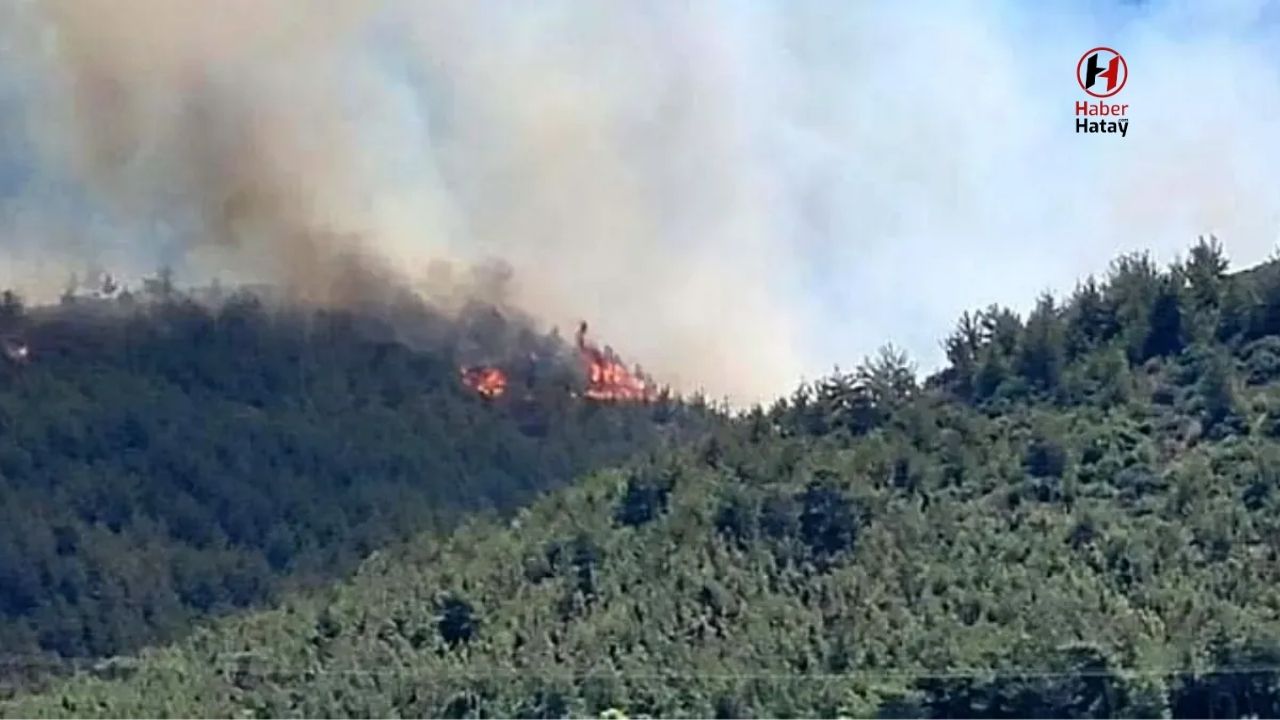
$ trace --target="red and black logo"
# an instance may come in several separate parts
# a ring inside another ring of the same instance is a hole
[[[1121,91],[1127,82],[1128,68],[1125,59],[1116,51],[1107,47],[1096,47],[1084,53],[1077,63],[1076,73],[1079,86],[1088,95],[1102,100],[1080,100],[1075,102],[1076,132],[1086,134],[1103,133],[1126,137],[1129,126],[1127,114],[1129,107],[1128,103],[1115,103],[1107,100]]]
[[[1127,81],[1128,69],[1124,57],[1109,47],[1095,47],[1082,55],[1077,65],[1077,79],[1080,86],[1087,94],[1099,98],[1111,97],[1121,91]]]

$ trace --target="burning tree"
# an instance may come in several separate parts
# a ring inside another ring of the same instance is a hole
[[[508,383],[506,373],[499,368],[487,366],[463,367],[461,374],[463,384],[478,393],[483,397],[492,399],[500,397],[505,393]]]
[[[587,379],[586,397],[597,400],[610,401],[650,402],[657,397],[657,388],[638,366],[631,372],[609,346],[602,349],[589,342],[586,337],[588,326],[585,321],[580,324],[576,337],[578,349]]]
[[[587,323],[581,322],[576,337],[577,354],[581,369],[585,377],[585,388],[582,395],[591,400],[609,402],[654,402],[659,396],[657,385],[637,366],[633,369],[628,369],[619,356],[608,345],[602,348],[587,340]],[[483,397],[490,399],[502,397],[508,388],[509,378],[507,371],[495,365],[473,365],[460,368],[461,377],[463,384]]]

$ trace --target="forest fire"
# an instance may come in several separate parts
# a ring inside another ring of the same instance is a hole
[[[610,347],[600,348],[586,339],[587,325],[584,321],[579,328],[576,339],[578,354],[582,369],[586,377],[586,387],[581,394],[588,399],[605,402],[652,402],[658,397],[657,386],[637,367],[633,370],[628,369]],[[505,395],[509,382],[507,373],[498,367],[486,365],[465,366],[460,369],[462,383],[485,399],[496,399]]]
[[[587,377],[586,397],[602,401],[651,402],[656,396],[655,388],[638,367],[630,372],[609,346],[601,349],[586,340],[587,322],[582,322],[577,333],[577,345]]]
[[[462,368],[461,372],[463,384],[470,388],[485,398],[498,398],[504,394],[508,383],[506,374],[500,368],[481,366],[477,367]]]

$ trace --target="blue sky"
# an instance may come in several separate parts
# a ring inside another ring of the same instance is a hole
[[[0,283],[57,286],[70,268],[96,264],[136,275],[168,262],[192,280],[290,273],[300,249],[279,236],[310,233],[347,237],[411,276],[432,259],[506,258],[516,269],[515,299],[549,323],[565,327],[582,315],[613,343],[675,382],[741,398],[766,397],[838,364],[849,367],[887,341],[906,348],[927,369],[940,359],[938,344],[961,311],[1000,302],[1025,311],[1044,290],[1061,295],[1123,251],[1148,249],[1167,262],[1204,232],[1217,232],[1238,266],[1267,258],[1280,232],[1280,56],[1280,6],[1271,2],[986,2],[422,3],[394,0],[326,6],[288,0],[236,10],[173,0],[81,3],[65,17],[49,17],[35,4],[0,4],[0,261]],[[1085,48],[1108,44],[1126,55],[1131,75],[1118,100],[1130,104],[1128,137],[1081,136],[1074,133],[1075,63]],[[76,100],[75,83],[114,81],[131,113]],[[233,199],[254,198],[234,224],[210,220]]]

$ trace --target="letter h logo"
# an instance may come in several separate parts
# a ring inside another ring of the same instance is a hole
[[[1097,47],[1086,52],[1077,64],[1077,79],[1080,86],[1088,95],[1101,98],[1113,96],[1121,90],[1127,81],[1127,64],[1123,56],[1108,47]],[[1105,80],[1105,89],[1101,89],[1099,80]]]

